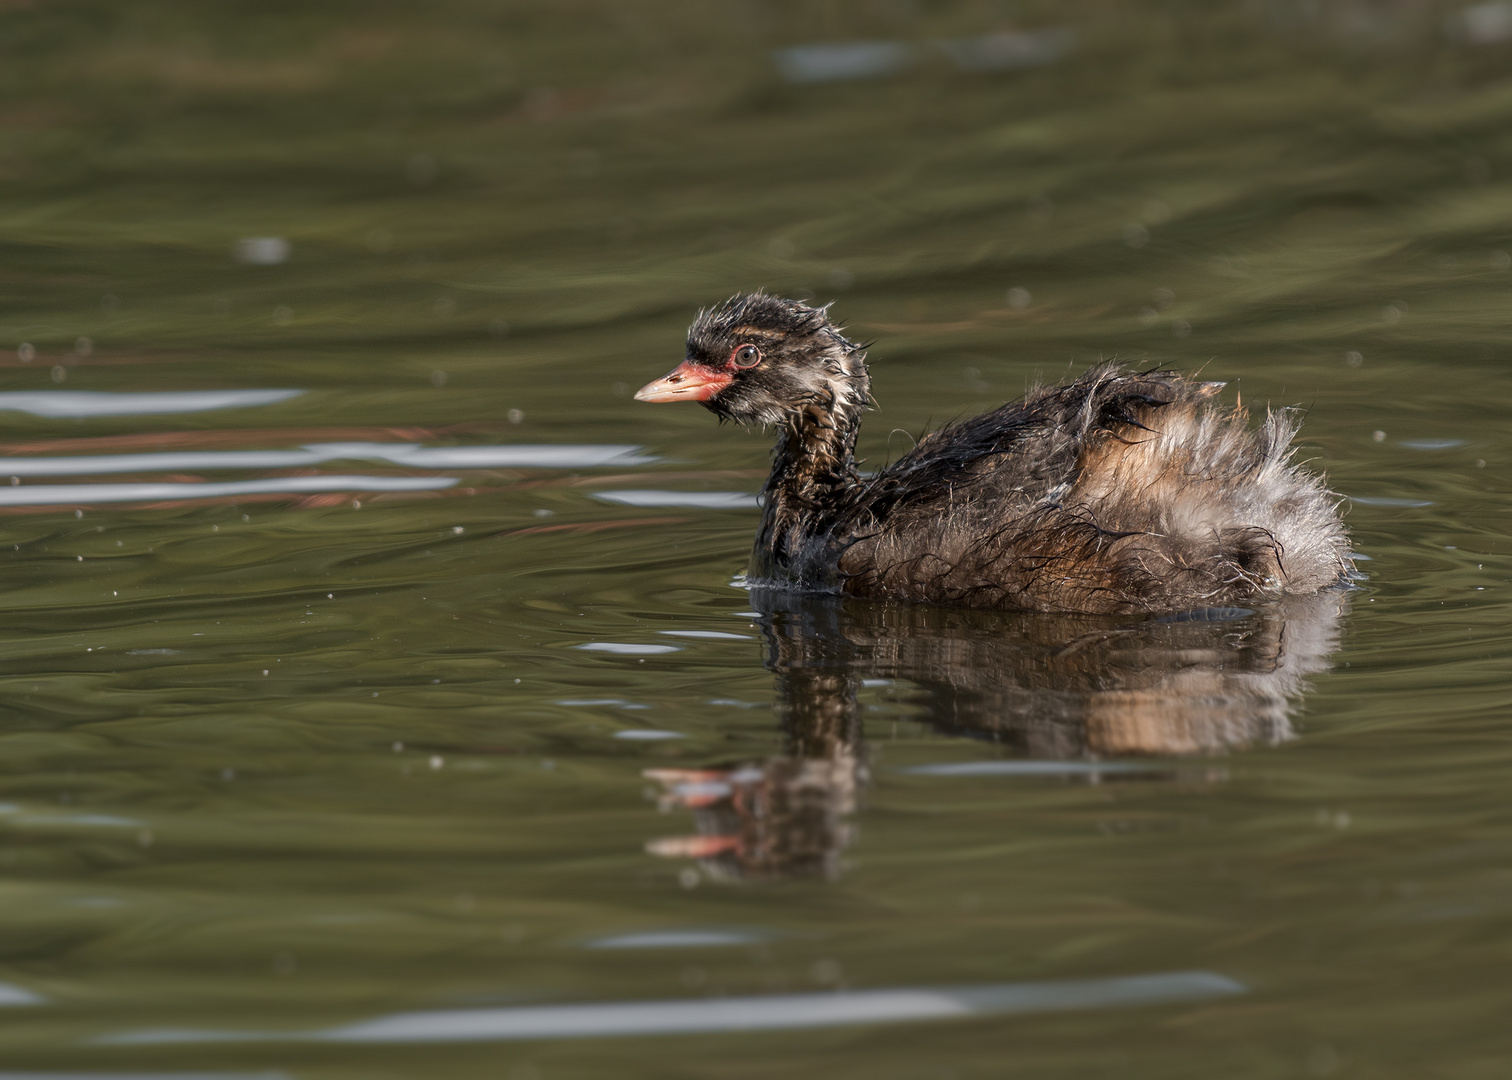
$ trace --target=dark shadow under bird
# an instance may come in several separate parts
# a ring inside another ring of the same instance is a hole
[[[644,402],[699,401],[723,420],[774,427],[779,433],[749,576],[757,584],[875,598],[1013,610],[1127,614],[1245,603],[1318,592],[1344,583],[1353,568],[1337,502],[1320,477],[1294,464],[1290,445],[1299,421],[1291,410],[1271,411],[1253,428],[1247,411],[1215,400],[1223,384],[1197,381],[1171,371],[1134,371],[1112,363],[1095,367],[1068,384],[1037,388],[1013,403],[927,434],[908,453],[869,478],[860,476],[854,454],[860,420],[871,399],[864,347],[847,339],[822,308],[757,292],[739,295],[698,315],[689,330],[685,362],[635,395]]]

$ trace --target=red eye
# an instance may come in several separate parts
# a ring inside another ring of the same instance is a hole
[[[747,344],[739,347],[731,353],[730,361],[736,368],[752,368],[762,360],[761,352],[756,346]]]

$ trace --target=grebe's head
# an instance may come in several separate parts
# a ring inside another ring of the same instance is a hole
[[[757,292],[737,295],[717,307],[701,311],[690,326],[685,359],[674,371],[637,391],[636,400],[652,402],[699,401],[722,419],[746,424],[775,425],[791,422],[811,408],[863,407],[869,395],[863,347],[850,341],[829,320],[828,309]]]

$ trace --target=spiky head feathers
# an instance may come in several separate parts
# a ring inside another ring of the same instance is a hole
[[[736,295],[717,307],[700,311],[688,331],[686,362],[729,375],[729,385],[701,402],[723,420],[762,425],[785,424],[813,405],[828,409],[838,405],[864,407],[869,391],[862,346],[848,340],[828,319],[828,306],[814,307],[802,302],[757,292]]]

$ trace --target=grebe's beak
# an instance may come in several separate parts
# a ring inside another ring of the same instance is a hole
[[[644,386],[634,395],[635,400],[656,403],[683,401],[707,401],[729,386],[735,377],[731,373],[716,371],[687,359],[669,374]]]

